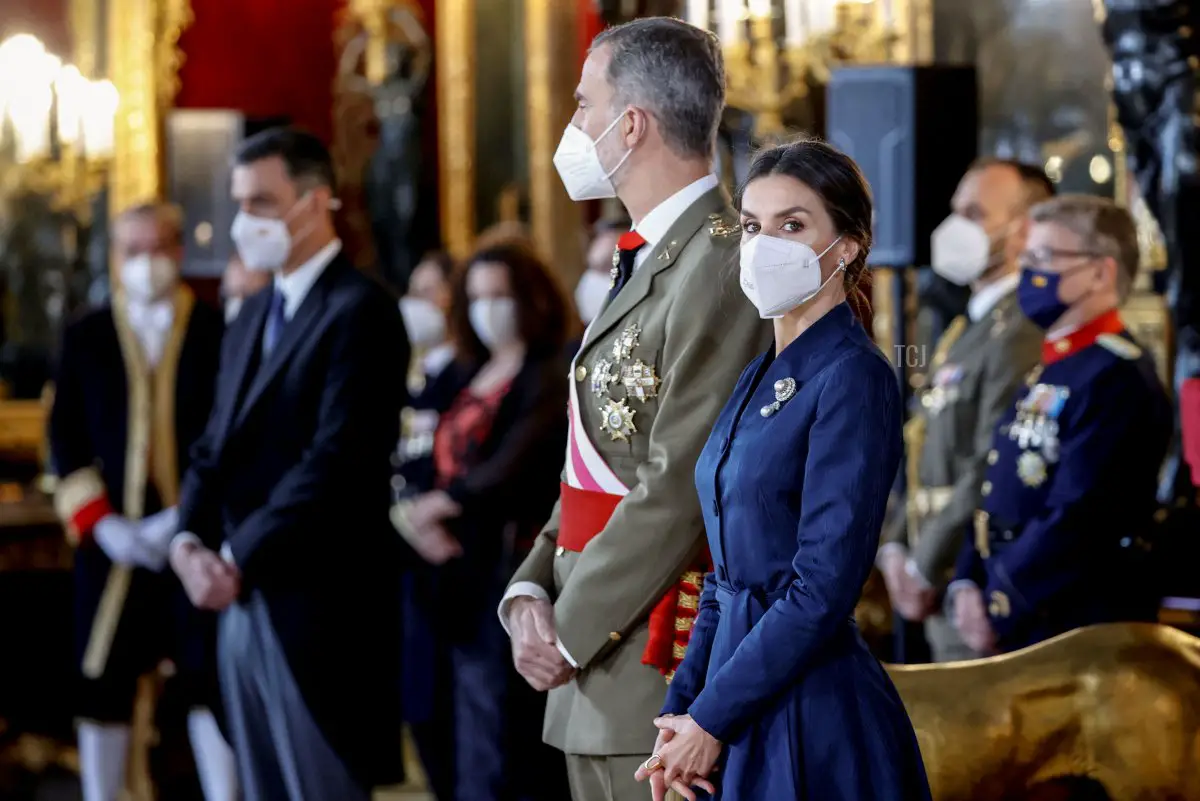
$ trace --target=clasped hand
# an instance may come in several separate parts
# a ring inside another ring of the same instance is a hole
[[[546,691],[567,683],[574,674],[574,669],[558,649],[556,629],[553,618],[553,607],[548,601],[527,597],[513,599],[508,615],[514,664],[518,672],[535,690]]]
[[[427,562],[436,566],[462,556],[461,543],[444,527],[444,521],[461,515],[461,507],[444,492],[435,491],[421,495],[411,502],[399,504],[393,511],[393,524],[411,547]]]
[[[973,650],[983,654],[993,653],[996,646],[996,638],[981,591],[977,587],[969,586],[957,590],[953,597],[954,624],[966,645]]]
[[[881,569],[892,606],[901,617],[912,622],[921,622],[928,618],[936,609],[937,594],[933,587],[916,576],[909,573],[906,555],[902,552],[896,552],[885,555]]]
[[[237,599],[241,589],[241,575],[236,566],[226,561],[217,553],[201,545],[193,543],[182,543],[171,550],[171,566],[178,576],[190,601],[197,608],[216,611],[220,611],[228,607]]]
[[[697,801],[693,787],[698,787],[711,794],[715,793],[715,786],[708,777],[715,770],[723,745],[704,730],[688,715],[665,715],[654,720],[654,724],[660,730],[653,754],[634,774],[637,781],[650,781],[653,801],[664,801],[667,790],[672,789],[688,801]]]

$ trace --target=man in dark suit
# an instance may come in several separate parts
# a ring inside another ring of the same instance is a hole
[[[389,521],[391,456],[399,434],[400,411],[407,401],[403,374],[394,367],[409,362],[409,346],[395,300],[355,270],[343,253],[333,227],[333,169],[328,151],[313,136],[290,129],[270,129],[245,141],[238,152],[232,178],[233,195],[241,208],[232,233],[246,268],[273,271],[273,288],[248,299],[225,339],[214,411],[184,482],[179,509],[180,534],[172,546],[171,561],[194,605],[220,611],[218,662],[227,718],[247,801],[323,799],[367,801],[372,786],[398,781],[401,777],[399,680],[400,632],[399,599],[400,541]]]

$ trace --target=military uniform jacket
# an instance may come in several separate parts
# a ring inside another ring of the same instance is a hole
[[[1009,651],[1087,624],[1138,617],[1147,602],[1136,579],[1138,543],[1152,523],[1158,474],[1172,431],[1172,410],[1151,358],[1140,349],[1113,310],[1068,336],[1045,344],[1042,361],[1027,377],[1014,404],[998,423],[982,489],[983,501],[959,560],[957,577],[981,586],[1000,648]]]
[[[1010,404],[1023,378],[1040,359],[1043,334],[1021,314],[1014,291],[1002,297],[984,317],[971,323],[964,315],[955,319],[941,339],[931,362],[929,383],[920,397],[921,407],[906,429],[909,457],[916,469],[909,468],[908,546],[921,576],[941,587],[951,579],[962,542],[962,535],[980,501],[979,491],[996,423]]]
[[[546,742],[574,755],[649,754],[657,733],[651,722],[664,701],[667,685],[658,670],[642,663],[650,610],[702,550],[704,527],[694,484],[694,466],[715,420],[745,366],[770,342],[770,330],[738,288],[739,229],[725,193],[718,188],[705,193],[677,219],[613,301],[593,322],[572,372],[583,430],[613,473],[630,489],[602,531],[578,554],[557,546],[561,500],[512,582],[528,581],[543,587],[553,601],[559,638],[580,669],[575,680],[550,692],[544,734]]]

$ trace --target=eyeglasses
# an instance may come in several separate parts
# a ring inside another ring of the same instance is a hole
[[[1045,248],[1039,248],[1025,251],[1019,255],[1019,263],[1022,268],[1042,269],[1056,262],[1068,260],[1090,260],[1104,257],[1105,255],[1094,251]]]

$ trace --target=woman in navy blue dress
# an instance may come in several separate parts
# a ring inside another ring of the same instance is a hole
[[[852,160],[821,142],[807,140],[765,151],[754,160],[740,199],[743,231],[740,284],[763,317],[774,319],[775,347],[747,367],[698,461],[696,479],[715,568],[707,577],[686,658],[674,678],[657,725],[661,730],[656,749],[637,774],[651,781],[655,800],[671,787],[690,799],[700,787],[723,801],[926,801],[930,793],[913,728],[886,671],[869,652],[855,625],[853,611],[875,558],[886,501],[902,457],[902,402],[893,370],[846,304],[865,268],[873,210],[866,182]]]

